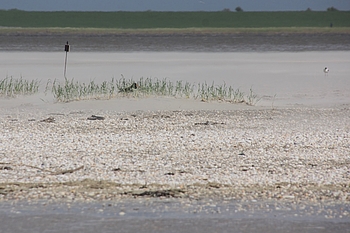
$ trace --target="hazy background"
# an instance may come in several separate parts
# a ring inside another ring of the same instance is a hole
[[[315,11],[324,11],[329,7],[334,7],[340,10],[346,11],[350,10],[350,0],[264,0],[117,0],[98,0],[100,1],[92,0],[0,0],[0,9],[12,9],[16,8],[21,10],[34,11],[118,11],[145,11],[149,10],[156,11],[219,11],[225,9],[225,8],[235,12],[235,8],[239,6],[245,11],[296,11],[305,10],[308,8]]]

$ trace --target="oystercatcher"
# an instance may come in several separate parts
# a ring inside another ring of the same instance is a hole
[[[323,71],[324,71],[325,75],[327,75],[329,71],[328,67],[325,67]]]
[[[130,86],[125,88],[122,88],[118,91],[121,92],[126,92],[124,93],[134,92],[132,91],[136,89],[140,86],[136,83],[134,83]]]

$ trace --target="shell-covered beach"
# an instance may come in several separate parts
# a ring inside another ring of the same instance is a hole
[[[223,198],[268,199],[284,199],[317,201],[326,200],[349,202],[349,154],[350,150],[349,131],[349,107],[330,109],[320,109],[308,108],[218,111],[147,111],[125,112],[99,112],[104,119],[95,119],[90,117],[94,112],[86,111],[37,114],[22,112],[15,114],[2,115],[1,124],[2,131],[1,174],[1,199],[48,199],[53,198],[75,200],[93,199],[110,200],[119,196],[166,196],[198,198],[210,197]]]

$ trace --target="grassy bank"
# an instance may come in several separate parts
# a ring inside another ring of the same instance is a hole
[[[36,12],[13,10],[0,10],[0,27],[7,27],[42,28],[56,28],[60,27],[83,28],[131,29],[143,29],[168,28],[172,29],[197,28],[233,28],[237,29],[242,28],[287,28],[291,27],[320,28],[328,27],[332,24],[333,28],[344,27],[350,27],[350,11],[337,11],[317,12],[309,11],[287,12],[151,12],[68,12]]]

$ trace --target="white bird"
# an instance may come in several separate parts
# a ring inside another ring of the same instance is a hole
[[[326,66],[323,70],[326,76],[328,74],[329,70]]]

